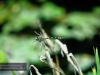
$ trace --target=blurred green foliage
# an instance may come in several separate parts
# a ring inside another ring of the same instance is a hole
[[[8,34],[13,31],[14,32],[19,32],[25,28],[26,27],[30,27],[34,28],[32,29],[37,28],[36,21],[37,23],[37,20],[41,19],[41,18],[45,20],[46,21],[55,21],[56,23],[52,29],[51,31],[54,36],[61,36],[63,38],[74,38],[78,40],[91,39],[98,33],[98,29],[100,28],[100,7],[95,7],[92,12],[73,12],[68,14],[66,13],[66,9],[65,9],[62,7],[58,6],[52,2],[46,1],[45,0],[41,2],[41,5],[37,5],[33,3],[33,4],[26,0],[24,1],[17,1],[17,2],[13,0],[12,1],[8,1],[6,4],[2,3],[0,5],[0,22],[1,26],[3,23],[2,32],[4,34]]]
[[[7,57],[3,50],[0,50],[0,63],[6,63],[7,61]]]
[[[54,4],[50,2],[45,2],[47,3],[44,3],[40,9],[41,15],[45,20],[53,20],[51,21],[59,19],[63,17],[65,13],[65,9],[57,6],[57,5]]]
[[[39,46],[38,42],[34,41],[35,42],[32,42],[34,37],[28,37],[24,36],[20,37],[20,38],[13,35],[8,36],[4,35],[0,35],[0,48],[4,50],[5,50],[5,54],[7,55],[8,61],[9,62],[33,62],[34,64],[39,63],[38,55],[44,52],[40,52],[39,54],[40,49],[35,48],[37,49],[34,51],[35,46],[38,44]],[[0,56],[1,54],[0,58],[1,60],[1,56],[3,60],[2,61],[6,58],[5,57],[3,53],[1,51]],[[40,66],[42,65],[40,64],[39,64]]]
[[[92,39],[94,36],[95,35],[98,33],[98,28],[100,28],[100,19],[96,17],[93,15],[92,14],[92,13],[77,12],[73,12],[71,13],[67,16],[66,17],[62,22],[62,23],[55,25],[53,29],[52,30],[52,34],[56,35],[57,36],[61,36],[65,38],[76,38],[76,39],[81,41],[85,39]]]
[[[39,20],[41,18],[42,18],[46,20],[55,20],[60,18],[64,15],[62,14],[65,14],[65,10],[63,8],[59,7],[56,5],[50,2],[46,2],[44,3],[40,6],[38,6],[34,4],[33,5],[26,1],[21,1],[17,2],[11,1],[11,2],[9,1],[7,5],[6,6],[6,7],[3,5],[0,6],[1,10],[0,11],[1,16],[0,14],[0,22],[1,24],[6,21],[6,22],[3,27],[2,32],[3,30],[3,33],[7,34],[11,32],[11,31],[18,32],[22,30],[23,29],[28,26],[31,27],[35,28],[37,27],[36,23],[38,19]]]

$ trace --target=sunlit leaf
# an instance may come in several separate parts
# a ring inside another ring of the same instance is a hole
[[[96,47],[95,53],[95,57],[97,70],[97,75],[99,75],[100,73],[100,61],[98,51]]]
[[[6,63],[7,61],[7,57],[5,53],[3,52],[5,51],[0,50],[0,63]]]

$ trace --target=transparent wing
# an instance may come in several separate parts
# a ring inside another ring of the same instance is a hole
[[[40,47],[37,46],[41,43],[38,42],[34,48],[34,50],[36,50]]]

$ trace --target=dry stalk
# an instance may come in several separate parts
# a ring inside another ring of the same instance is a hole
[[[47,46],[48,44],[49,49],[52,51],[55,56],[56,62],[56,67],[60,69],[61,69],[59,65],[59,59],[56,53],[55,47],[51,40],[50,39],[46,39],[43,41]],[[37,21],[38,23],[39,28],[41,31],[43,35],[43,37],[48,38],[49,38],[49,37],[45,31],[42,27],[41,23],[39,22],[41,21]],[[56,72],[57,74],[55,75],[60,75],[58,71]]]
[[[56,53],[56,48],[55,50],[54,45],[50,39],[44,39],[46,40],[42,40],[42,42],[44,47],[45,53],[44,54],[40,56],[40,60],[46,64],[52,69],[53,75],[65,75],[65,74],[62,69],[61,69],[59,65],[59,61],[58,57]],[[58,39],[55,40],[56,44],[58,44],[60,47],[61,51],[63,55],[65,54],[67,58],[68,61],[79,74],[79,75],[83,75],[83,74],[80,67],[77,62],[73,54],[68,52],[67,46],[59,41]],[[42,27],[39,21],[38,20],[38,25],[43,35],[43,38],[50,38],[48,36]],[[53,54],[54,53],[56,59],[56,63],[52,60],[51,55],[50,57],[49,49],[52,50]],[[29,66],[32,67],[33,67],[37,75],[41,75],[41,73],[39,73],[38,69],[33,65]]]
[[[39,71],[34,65],[30,65],[30,69],[29,67],[30,71],[30,75],[33,75],[31,71],[31,67],[34,69],[37,75],[42,75]]]
[[[79,65],[78,64],[78,63],[72,53],[68,53],[68,50],[66,45],[62,43],[57,39],[54,41],[59,45],[61,49],[65,54],[69,63],[72,65],[79,74],[79,75],[83,75],[83,74]]]
[[[45,54],[40,57],[40,60],[46,64],[52,69],[53,75],[57,75],[56,71],[60,73],[61,75],[65,75],[64,72],[56,67],[55,64],[52,59],[48,50],[48,48],[45,44]]]

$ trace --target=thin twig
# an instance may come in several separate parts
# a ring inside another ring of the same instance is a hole
[[[34,65],[30,65],[30,69],[29,67],[30,71],[30,74],[33,75],[31,71],[31,67],[34,69],[37,75],[42,75]]]

